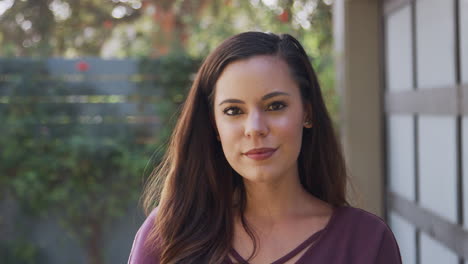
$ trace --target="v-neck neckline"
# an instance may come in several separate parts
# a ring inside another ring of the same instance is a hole
[[[305,254],[312,248],[317,244],[312,244],[321,238],[322,236],[328,229],[334,221],[336,217],[338,211],[340,207],[333,208],[333,212],[328,222],[325,227],[320,230],[315,232],[296,247],[289,252],[283,256],[270,263],[273,264],[282,264],[288,261],[294,257],[301,252],[305,250],[304,254],[298,259],[296,263],[300,261]],[[249,264],[249,262],[244,259],[232,246],[230,252],[230,253],[237,262],[241,264]],[[233,264],[232,260],[228,256],[229,264]]]

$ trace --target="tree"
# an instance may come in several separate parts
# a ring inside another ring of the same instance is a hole
[[[3,11],[0,7],[0,41],[1,45],[0,56],[4,57],[23,56],[47,57],[52,56],[93,56],[98,54],[104,43],[109,37],[115,25],[132,22],[141,15],[141,1],[120,1],[82,0],[36,0],[32,1],[16,0],[5,0],[3,4]]]

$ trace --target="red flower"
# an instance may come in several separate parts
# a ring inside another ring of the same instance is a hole
[[[88,71],[90,66],[89,65],[87,62],[83,61],[78,61],[80,62],[77,62],[75,66],[76,70],[81,71],[79,72],[84,72]]]
[[[281,22],[285,23],[289,21],[289,12],[287,10],[283,10],[283,11],[279,16],[278,14],[278,18]]]
[[[110,20],[105,20],[103,23],[103,27],[107,29],[111,29],[113,26],[113,22]]]

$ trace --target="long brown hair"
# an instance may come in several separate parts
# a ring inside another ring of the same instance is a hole
[[[348,205],[345,192],[347,178],[345,166],[340,147],[322,97],[318,80],[307,55],[300,43],[288,34],[277,35],[269,33],[253,32],[246,32],[233,36],[226,40],[207,57],[199,70],[182,109],[163,161],[153,172],[145,188],[143,199],[146,213],[152,211],[159,202],[158,212],[154,227],[147,242],[160,257],[160,263],[221,263],[229,253],[233,236],[234,210],[239,210],[243,226],[254,242],[254,255],[256,248],[256,240],[243,215],[246,203],[246,194],[241,176],[232,169],[225,157],[216,135],[212,110],[215,85],[226,66],[235,61],[259,55],[268,55],[277,56],[287,62],[294,80],[299,84],[303,101],[311,106],[313,129],[304,129],[302,145],[298,160],[300,180],[304,188],[314,196],[334,206]]]

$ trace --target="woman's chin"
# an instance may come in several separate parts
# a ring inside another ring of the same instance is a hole
[[[258,171],[245,176],[242,176],[244,180],[245,181],[252,184],[261,184],[272,183],[278,181],[279,177],[280,176],[276,173],[269,171],[264,171],[258,172]]]

